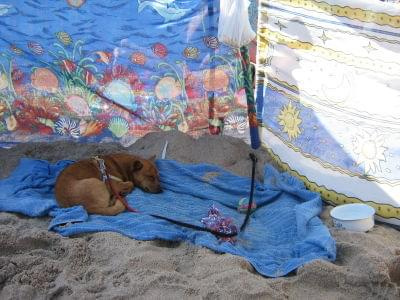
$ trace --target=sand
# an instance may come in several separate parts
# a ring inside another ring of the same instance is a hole
[[[66,238],[47,230],[49,218],[31,218],[9,213],[0,213],[0,299],[218,299],[398,299],[400,295],[400,231],[378,223],[370,233],[352,233],[334,229],[328,215],[331,207],[327,206],[321,216],[337,242],[337,259],[334,263],[318,260],[306,265],[284,278],[273,279],[260,276],[244,259],[228,254],[217,254],[207,249],[180,242],[150,241],[146,242],[133,240],[116,233],[98,233]],[[249,176],[251,163],[248,157],[250,149],[242,140],[229,137],[203,137],[197,140],[176,132],[149,134],[125,150],[142,155],[159,154],[166,139],[170,142],[166,157],[186,162],[207,162],[217,164],[237,174]],[[95,154],[113,152],[124,149],[116,144],[82,145],[66,142],[58,142],[50,144],[25,144],[10,150],[0,149],[0,178],[6,177],[22,157],[32,157],[56,161],[60,159],[78,159]],[[269,161],[267,154],[261,150],[256,152],[260,162],[257,174],[258,178],[262,178],[262,164]]]

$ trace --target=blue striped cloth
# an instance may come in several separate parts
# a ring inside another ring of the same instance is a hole
[[[201,218],[206,217],[210,206],[215,205],[224,217],[231,217],[238,228],[246,216],[237,211],[238,201],[249,194],[250,179],[234,175],[217,166],[206,164],[185,164],[169,160],[158,160],[157,164],[160,172],[163,194],[149,194],[137,189],[127,197],[130,205],[139,209],[140,213],[125,212],[115,216],[88,215],[82,206],[78,206],[65,209],[59,208],[54,200],[53,189],[57,174],[72,161],[63,161],[53,164],[42,160],[22,159],[19,165],[9,177],[0,181],[0,211],[16,212],[33,217],[50,215],[52,219],[48,228],[65,236],[91,232],[110,231],[117,232],[137,240],[148,240],[159,239],[175,241],[186,241],[215,250],[245,257],[261,275],[273,277],[283,276],[304,264],[316,259],[334,260],[336,256],[335,242],[327,229],[318,217],[322,206],[321,200],[318,194],[306,190],[300,181],[286,173],[282,174],[270,166],[265,167],[265,183],[256,182],[255,199],[258,208],[252,215],[245,231],[241,233],[234,244],[220,240],[210,233],[189,229],[149,215],[155,214],[202,227]]]

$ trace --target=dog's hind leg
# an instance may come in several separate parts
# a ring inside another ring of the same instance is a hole
[[[74,188],[75,190],[79,190],[79,194],[83,201],[82,205],[84,206],[88,213],[94,214],[111,215],[117,215],[125,210],[124,204],[120,201],[113,202],[110,206],[111,195],[104,182],[98,179],[94,178],[89,178],[87,179],[79,180],[76,184]]]
[[[125,207],[123,203],[120,201],[116,201],[114,204],[114,205],[106,207],[94,207],[94,206],[87,209],[88,212],[93,214],[110,215],[116,215],[124,211],[125,211]]]

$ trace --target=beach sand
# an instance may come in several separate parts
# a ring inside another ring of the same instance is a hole
[[[31,218],[9,213],[0,213],[0,299],[208,299],[400,299],[400,231],[380,223],[367,233],[353,233],[334,229],[329,218],[330,207],[326,206],[321,216],[337,243],[337,259],[334,263],[318,260],[305,265],[285,278],[272,279],[260,276],[246,260],[229,254],[218,254],[207,249],[180,242],[152,241],[136,241],[116,233],[98,233],[66,238],[47,230],[49,218]],[[6,177],[15,167],[21,157],[30,157],[56,161],[62,159],[76,159],[123,150],[146,156],[159,155],[166,139],[169,143],[167,158],[191,163],[204,162],[217,164],[237,174],[249,176],[251,171],[251,162],[248,158],[250,147],[241,140],[225,136],[206,136],[196,140],[177,132],[149,134],[128,148],[115,144],[89,144],[79,145],[69,142],[60,142],[48,144],[25,144],[9,150],[0,149],[0,178]],[[262,165],[270,160],[262,149],[255,152],[259,159],[257,174],[258,179],[262,179]]]

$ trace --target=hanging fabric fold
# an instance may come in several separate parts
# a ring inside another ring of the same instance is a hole
[[[221,42],[229,45],[236,48],[239,48],[248,44],[256,37],[256,33],[252,30],[251,25],[249,20],[249,16],[248,9],[250,4],[249,0],[220,0],[220,12],[218,28],[218,38]]]

